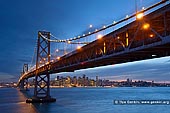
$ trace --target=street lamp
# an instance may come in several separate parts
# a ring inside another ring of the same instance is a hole
[[[150,27],[150,24],[146,23],[143,25],[143,29],[146,30]]]
[[[89,25],[90,28],[94,27],[92,26],[94,25]]]
[[[141,11],[141,13],[136,14],[136,19],[140,20],[141,19],[142,19],[144,15]]]
[[[149,37],[152,38],[155,36],[152,34],[150,34]]]
[[[57,57],[57,60],[60,60],[60,57]]]
[[[97,39],[101,39],[103,37],[100,33],[97,37]]]
[[[81,46],[77,46],[77,49],[80,50],[81,48]]]
[[[72,41],[67,41],[68,44],[72,43],[70,42]]]

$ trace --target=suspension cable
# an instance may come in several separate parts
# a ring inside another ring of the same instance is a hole
[[[76,44],[71,42],[71,41],[76,40],[87,37],[88,36],[90,36],[97,33],[101,31],[103,31],[107,29],[117,25],[123,22],[136,16],[136,14],[141,13],[143,13],[151,9],[160,5],[169,1],[170,0],[161,0],[161,1],[145,9],[140,10],[142,11],[135,12],[137,13],[130,15],[132,16],[127,16],[127,17],[122,19],[117,22],[114,21],[113,23],[106,26],[101,27],[103,28],[97,29],[95,31],[91,32],[87,33],[89,34],[84,34],[81,36],[76,37],[68,39],[62,40],[60,40],[51,34],[49,35],[52,36],[54,39],[55,37],[55,40],[49,39],[45,37],[40,33],[39,33],[42,37],[43,38],[46,40],[50,41],[51,42],[57,42],[57,43],[61,42]],[[89,44],[87,43],[81,43],[84,44]],[[75,43],[78,44],[80,43]]]
[[[143,13],[151,9],[160,5],[169,1],[170,0],[161,0],[161,1],[145,9],[141,9],[143,10],[137,12],[134,14],[132,14],[132,15],[120,20],[117,22],[114,21],[113,23],[106,26],[101,27],[103,28],[97,29],[95,31],[87,33],[88,34],[84,34],[81,36],[76,37],[68,39],[62,40],[60,40],[56,38],[56,37],[51,34],[50,35],[54,38],[57,40],[55,40],[47,39],[46,37],[42,36],[42,33],[41,35],[43,38],[49,41],[54,42],[64,42],[68,43],[66,42],[71,41],[87,37],[88,36],[95,34],[101,31],[103,31],[107,29],[117,25],[123,22],[136,16],[137,13]]]

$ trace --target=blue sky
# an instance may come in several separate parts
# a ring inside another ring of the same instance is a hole
[[[22,69],[23,64],[31,62],[34,50],[37,37],[37,32],[40,30],[46,30],[51,32],[52,34],[61,39],[65,39],[71,37],[77,36],[87,30],[90,24],[97,27],[111,23],[115,20],[118,20],[125,17],[127,15],[133,14],[135,11],[135,0],[71,0],[49,0],[51,1],[43,0],[28,0],[30,1],[17,0],[13,1],[9,0],[1,0],[0,3],[0,46],[1,50],[0,61],[0,81],[16,81],[18,78]],[[99,69],[101,70],[100,76],[118,80],[129,78],[138,79],[142,79],[162,81],[166,81],[170,80],[168,66],[170,66],[169,62],[170,58],[164,58],[148,61],[140,62],[118,65],[113,66],[109,66],[102,68],[92,69],[88,70],[87,75],[92,76],[98,75]],[[161,0],[137,0],[137,7],[139,11],[143,6],[146,7]],[[78,71],[75,73],[70,73],[78,75],[84,74],[84,71]],[[153,71],[147,71],[151,68]],[[145,62],[148,64],[145,66]],[[109,74],[104,74],[107,72]]]

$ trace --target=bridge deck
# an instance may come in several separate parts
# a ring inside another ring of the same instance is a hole
[[[47,72],[51,74],[53,73],[66,72],[71,72],[76,70],[95,67],[122,63],[135,61],[147,59],[150,59],[158,57],[169,56],[170,54],[170,4],[167,5],[145,16],[141,20],[137,20],[126,25],[121,28],[106,35],[101,39],[99,39],[83,47],[79,50],[76,50],[60,58],[60,60],[56,60],[55,62],[51,62],[48,64],[25,74],[19,79],[22,79],[29,78],[35,76],[37,72],[37,74],[46,74]]]

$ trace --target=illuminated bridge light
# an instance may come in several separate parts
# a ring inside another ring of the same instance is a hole
[[[129,40],[130,39],[126,38],[126,46],[130,45],[129,44]]]
[[[100,33],[97,37],[97,39],[101,39],[103,37]]]
[[[117,21],[113,21],[113,24],[117,23],[115,22]]]
[[[150,26],[150,24],[146,23],[143,25],[143,29],[147,30]]]
[[[106,28],[106,26],[103,26],[103,28]]]
[[[136,16],[136,18],[140,20],[141,19],[143,18],[144,14],[142,13],[138,13]]]
[[[128,32],[126,32],[126,37],[128,37]]]
[[[60,60],[60,57],[57,57],[57,60]]]
[[[126,15],[126,18],[130,17],[128,16],[130,15]]]
[[[99,30],[95,29],[96,32]]]
[[[46,62],[46,65],[50,63],[48,62]]]
[[[94,25],[89,25],[90,28],[94,27],[92,26]]]
[[[81,46],[77,46],[77,49],[80,50],[81,48]]]
[[[106,52],[106,45],[104,41],[104,55]]]
[[[149,37],[152,38],[155,36],[152,34],[150,34]]]
[[[67,41],[68,44],[72,43],[70,42],[72,41]]]
[[[153,54],[152,57],[156,57],[158,55]]]

